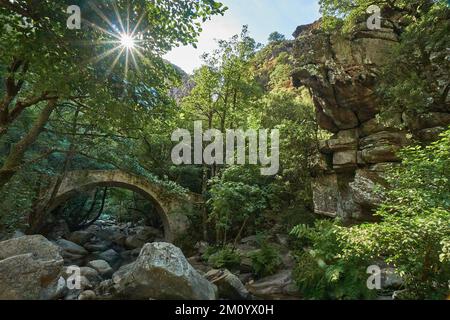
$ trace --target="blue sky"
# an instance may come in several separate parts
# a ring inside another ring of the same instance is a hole
[[[221,16],[214,17],[203,25],[203,32],[199,38],[198,49],[195,49],[191,46],[176,48],[166,55],[165,58],[190,73],[201,65],[200,55],[205,52],[210,52],[216,48],[216,44],[215,39],[227,39],[235,34],[239,33],[244,24],[249,25],[249,29],[252,37],[258,42],[265,43],[270,33],[276,31],[286,35],[287,38],[292,38],[292,34],[297,26],[313,22],[319,18],[319,8],[317,0],[219,0],[229,8],[223,17]]]

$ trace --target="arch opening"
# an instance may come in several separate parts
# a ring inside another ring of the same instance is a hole
[[[70,214],[70,210],[74,210],[73,206],[80,205],[80,202],[84,204],[84,209],[90,210],[92,214],[91,219],[100,212],[95,212],[101,205],[103,195],[106,191],[105,203],[103,209],[102,216],[115,218],[118,223],[125,222],[130,222],[136,225],[145,226],[150,226],[161,230],[165,241],[169,241],[172,239],[170,225],[167,213],[154,197],[144,190],[134,185],[116,181],[99,182],[87,183],[81,186],[59,193],[53,201],[49,211],[53,217],[57,217],[64,218],[64,214]],[[108,206],[108,202],[114,202],[116,205],[119,197],[125,197],[124,202],[130,202],[132,197],[137,206],[124,207],[118,209],[120,210],[128,210],[131,212],[112,212],[111,203]],[[77,231],[77,229],[84,229],[81,227],[72,226],[71,231]],[[96,197],[97,206],[92,200]],[[78,212],[72,212],[75,216]]]

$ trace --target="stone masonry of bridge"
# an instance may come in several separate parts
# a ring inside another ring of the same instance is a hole
[[[185,234],[189,226],[189,220],[186,214],[197,205],[203,203],[201,195],[192,193],[188,193],[181,195],[169,192],[166,187],[154,182],[152,182],[143,177],[118,170],[105,170],[103,171],[73,171],[66,174],[52,203],[50,210],[54,209],[72,197],[78,192],[91,190],[97,187],[117,187],[131,190],[143,196],[154,204],[163,223],[166,241],[172,242]],[[55,183],[54,181],[44,193],[44,198],[49,199]]]

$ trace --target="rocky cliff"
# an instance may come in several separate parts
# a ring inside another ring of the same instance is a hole
[[[400,113],[393,115],[389,121],[379,122],[376,115],[380,112],[380,103],[375,91],[380,69],[386,61],[386,55],[398,40],[392,28],[385,26],[380,30],[370,31],[360,27],[358,31],[348,36],[327,33],[320,29],[320,21],[309,25],[298,27],[295,33],[293,82],[296,87],[305,86],[310,90],[316,109],[317,119],[320,127],[334,134],[330,140],[320,142],[320,154],[317,162],[313,184],[315,213],[323,215],[348,219],[367,220],[371,218],[373,210],[381,200],[374,192],[375,184],[384,184],[383,175],[387,168],[399,162],[396,151],[416,140],[427,142],[432,141],[450,122],[450,113],[436,112],[415,115]]]

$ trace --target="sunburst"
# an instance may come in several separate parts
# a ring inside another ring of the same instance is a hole
[[[125,33],[126,34],[121,34],[120,39],[121,45],[127,49],[127,50],[131,50],[134,49],[135,45],[135,39],[134,37],[130,35]]]
[[[126,21],[123,21],[115,2],[113,2],[113,6],[116,17],[116,23],[112,22],[94,3],[90,2],[89,5],[96,13],[108,26],[106,29],[98,25],[85,20],[86,23],[95,29],[107,36],[110,40],[101,41],[97,41],[96,44],[101,45],[113,45],[112,48],[92,58],[90,62],[99,62],[117,53],[106,75],[107,77],[114,70],[121,58],[125,58],[124,71],[125,80],[127,79],[130,66],[130,60],[137,72],[140,73],[139,65],[138,61],[145,59],[145,55],[141,52],[145,49],[140,45],[144,42],[138,30],[145,15],[145,13],[142,14],[135,26],[131,30],[130,21],[130,11],[128,6]]]

